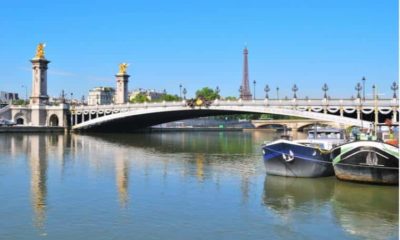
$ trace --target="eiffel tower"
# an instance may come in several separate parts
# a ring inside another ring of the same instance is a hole
[[[244,58],[243,67],[243,75],[242,84],[240,88],[240,98],[244,100],[251,100],[252,98],[252,96],[249,85],[248,63],[248,50],[246,46],[243,51]]]

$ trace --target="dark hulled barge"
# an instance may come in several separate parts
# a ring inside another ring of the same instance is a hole
[[[307,145],[293,141],[283,140],[280,140],[264,145],[263,150],[264,162],[267,174],[273,175],[295,177],[321,177],[334,175],[334,173],[330,157],[330,151],[321,147],[320,143],[315,142]]]
[[[325,128],[315,127],[308,132],[308,138],[303,140],[290,141],[286,140],[278,140],[264,145],[263,150],[264,162],[267,174],[274,175],[292,177],[320,177],[333,176],[334,172],[330,156],[330,150],[335,146],[345,142],[344,135],[340,130],[331,128]]]
[[[385,184],[394,185],[398,184],[399,172],[399,148],[383,142],[373,141],[356,141],[341,145],[332,150],[332,161],[336,177],[341,180],[380,184]]]

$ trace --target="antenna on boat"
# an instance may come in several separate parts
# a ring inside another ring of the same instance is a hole
[[[316,137],[317,133],[317,122],[314,122],[314,139],[316,139],[317,135]]]

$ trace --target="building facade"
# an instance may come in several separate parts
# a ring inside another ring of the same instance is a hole
[[[15,100],[19,100],[18,93],[14,93],[2,91],[0,91],[0,103],[9,103]]]
[[[105,105],[114,103],[115,93],[115,89],[111,87],[98,87],[91,89],[89,92],[88,101],[88,105]]]
[[[144,89],[138,88],[140,89],[136,89],[131,92],[130,92],[129,96],[129,100],[131,101],[139,94],[147,95],[146,96],[148,100],[149,101],[155,101],[162,98],[163,94],[164,95],[166,94],[162,92],[158,92],[154,89]]]

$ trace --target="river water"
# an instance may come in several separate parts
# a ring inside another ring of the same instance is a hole
[[[73,135],[53,134],[0,134],[0,239],[209,239],[398,239],[399,218],[398,187],[376,186],[342,182],[333,177],[314,179],[303,179],[266,176],[260,145],[263,141],[277,138],[275,134],[262,131],[243,132],[198,132],[166,133]]]

